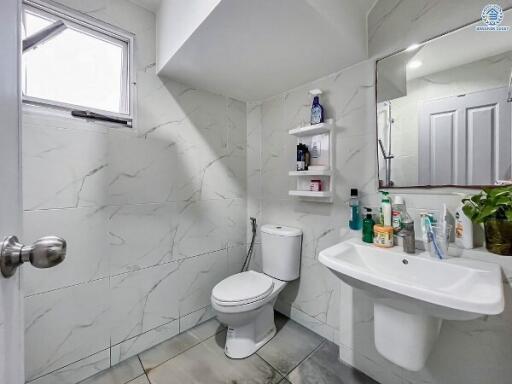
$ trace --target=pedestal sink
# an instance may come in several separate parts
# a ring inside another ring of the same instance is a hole
[[[500,265],[461,258],[442,260],[433,259],[426,253],[415,255],[406,254],[397,247],[389,249],[382,249],[355,239],[351,239],[319,252],[319,261],[346,283],[365,292],[374,301],[374,323],[375,343],[377,351],[392,362],[408,370],[417,371],[423,367],[438,337],[443,320],[470,320],[486,315],[498,315],[504,310],[504,297]]]

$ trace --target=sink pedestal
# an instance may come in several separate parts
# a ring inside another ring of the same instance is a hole
[[[374,305],[374,331],[375,343],[377,351],[390,361],[406,369],[413,371],[418,371],[423,368],[428,357],[439,335],[442,323],[442,319],[426,315],[420,315],[407,313],[376,302]]]

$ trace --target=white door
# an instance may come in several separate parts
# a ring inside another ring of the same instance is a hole
[[[0,14],[0,135],[0,241],[7,236],[21,234],[21,196],[20,173],[20,63],[20,0],[2,0]],[[22,312],[22,300],[20,272],[19,271],[12,277],[7,279],[0,275],[0,383],[19,384],[24,383],[23,323]]]
[[[498,180],[510,180],[512,159],[511,150],[511,103],[507,101],[507,88],[500,88],[424,102],[420,107],[419,118],[419,185],[493,185]]]
[[[53,236],[44,237],[29,245],[20,244],[16,236],[21,234],[21,221],[22,213],[20,147],[21,127],[20,121],[21,113],[21,85],[20,80],[22,43],[21,38],[21,0],[2,0],[0,12],[0,177],[0,378],[0,384],[24,384],[24,347],[23,296],[19,265],[25,263],[37,268],[51,268],[64,260],[66,252],[66,240]]]

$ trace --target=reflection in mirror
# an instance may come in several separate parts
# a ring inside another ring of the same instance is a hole
[[[477,32],[474,24],[389,57],[377,61],[377,114],[379,177],[381,187],[446,186],[476,186],[502,184],[511,182],[512,146],[511,124],[512,41],[512,32]],[[512,13],[508,11],[505,20],[512,20]]]

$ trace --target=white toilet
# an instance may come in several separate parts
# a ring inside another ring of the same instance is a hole
[[[252,271],[242,272],[229,277],[220,282],[213,288],[211,298],[212,306],[216,313],[219,321],[228,326],[225,349],[225,353],[229,358],[239,359],[247,357],[254,353],[274,336],[276,332],[273,307],[278,295],[284,288],[288,282],[299,278],[302,236],[302,230],[295,228],[272,225],[265,225],[261,227],[262,249],[262,265],[263,273]]]

